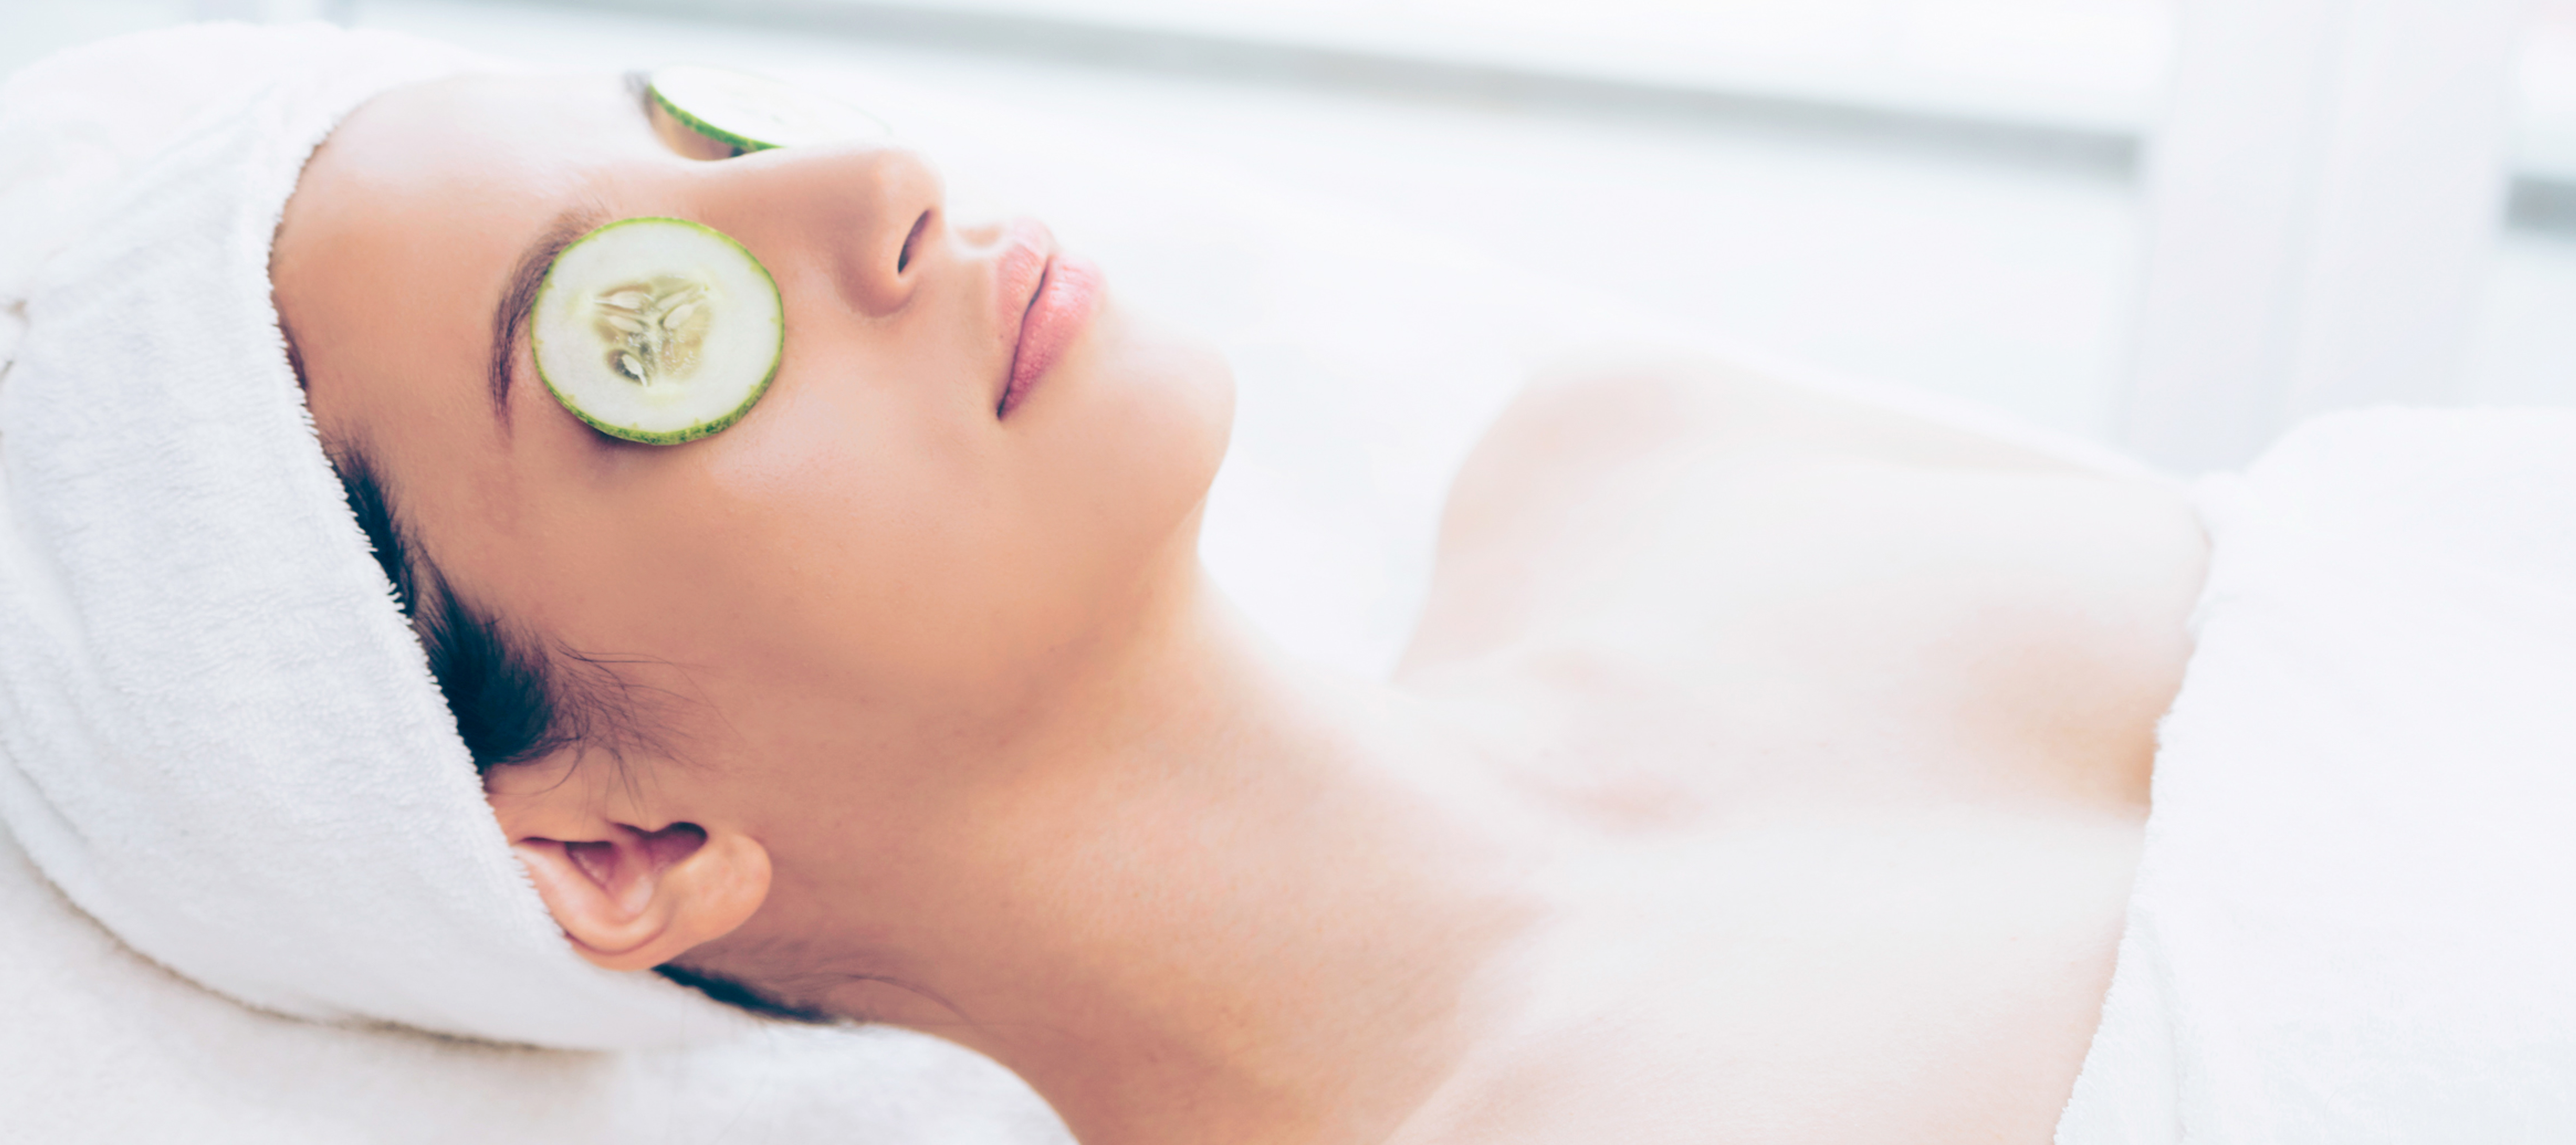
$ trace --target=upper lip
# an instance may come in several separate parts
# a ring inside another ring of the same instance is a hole
[[[998,410],[1007,399],[1029,316],[1036,304],[1058,249],[1053,235],[1042,223],[1026,217],[1012,220],[1005,228],[1001,250],[996,260],[996,276],[1009,318],[1004,328],[1007,350],[993,396],[993,407]]]

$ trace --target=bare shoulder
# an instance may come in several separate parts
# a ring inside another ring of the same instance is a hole
[[[1654,360],[1558,369],[1532,379],[1481,440],[1452,488],[1443,542],[1473,542],[1491,531],[1527,521],[1531,508],[1560,499],[1555,492],[1670,453],[1728,450],[1780,453],[1846,453],[1928,466],[2066,472],[2069,463],[2009,442],[1783,382],[1752,371],[1713,361]]]
[[[1713,463],[1740,474],[1829,456],[1932,469],[2083,477],[2088,471],[2043,452],[1920,417],[1779,381],[1753,371],[1705,360],[1665,359],[1588,365],[1552,371],[1532,379],[1479,442],[1453,485],[1441,525],[1436,586],[1406,663],[1415,664],[1484,648],[1517,624],[1530,587],[1555,562],[1585,560],[1588,535],[1616,525],[1624,514],[1667,512],[1677,487],[1702,482]],[[1692,482],[1674,478],[1682,468],[1696,471]]]

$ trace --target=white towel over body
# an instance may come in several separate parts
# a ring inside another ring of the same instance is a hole
[[[2163,724],[2144,854],[2104,1018],[2057,1135],[2063,1145],[2229,1142],[2576,1142],[2576,412],[2372,412],[2324,418],[2293,433],[2244,475],[2207,480],[2197,491],[2214,546],[2210,578],[2194,620],[2198,646],[2175,706]]]

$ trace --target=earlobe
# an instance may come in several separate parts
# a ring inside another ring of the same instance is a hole
[[[525,838],[512,844],[553,916],[584,958],[611,970],[642,970],[671,960],[689,949],[727,934],[746,922],[767,897],[772,869],[765,847],[745,834],[728,830],[711,833],[686,823],[647,833],[622,826],[609,826],[610,839],[577,841]]]

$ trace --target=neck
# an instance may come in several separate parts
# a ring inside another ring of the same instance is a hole
[[[936,1033],[992,1056],[1038,1088],[1083,1142],[1383,1140],[1450,1070],[1475,1019],[1466,986],[1499,945],[1528,924],[1532,909],[1510,888],[1534,857],[1509,845],[1511,806],[1485,779],[1468,744],[1393,689],[1300,668],[1279,658],[1200,577],[1073,708],[1114,714],[1051,737],[958,804],[973,809],[913,880],[907,919],[877,909],[865,930],[871,963],[898,973],[843,988],[828,1005]]]

